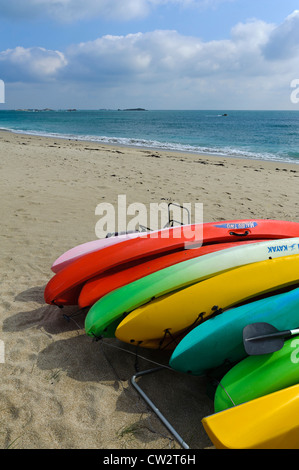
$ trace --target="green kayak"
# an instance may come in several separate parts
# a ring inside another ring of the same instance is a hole
[[[285,341],[284,345],[282,349],[273,353],[255,356],[248,356],[232,368],[222,379],[216,390],[214,401],[215,413],[226,409],[249,401],[296,384],[299,382],[299,337],[294,337]]]
[[[271,240],[264,242],[259,242],[226,249],[194,258],[160,270],[112,291],[101,298],[90,308],[85,320],[85,329],[88,336],[95,336],[114,337],[116,328],[123,318],[130,312],[155,298],[168,294],[235,268],[273,258],[283,258],[287,255],[298,256],[299,250],[298,238],[283,240]],[[285,248],[278,249],[281,245]]]

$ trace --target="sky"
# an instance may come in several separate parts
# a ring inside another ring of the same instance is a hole
[[[39,108],[113,109],[142,107],[148,109],[275,109],[298,110],[299,105],[290,99],[294,84],[299,77],[299,16],[298,3],[292,0],[0,0],[0,78],[5,84],[5,103],[0,104],[0,109]]]

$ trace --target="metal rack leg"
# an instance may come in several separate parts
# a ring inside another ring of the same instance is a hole
[[[131,382],[134,387],[155,413],[175,438],[182,448],[189,449],[189,447],[184,441],[181,437],[160,411],[149,398],[145,393],[139,386],[136,381],[137,378],[147,374],[152,373],[164,369],[165,368],[161,367],[150,369],[136,373],[131,379]]]

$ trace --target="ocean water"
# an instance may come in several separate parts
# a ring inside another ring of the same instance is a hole
[[[14,111],[0,110],[0,129],[10,130],[16,132],[60,138],[74,139],[143,148],[147,148],[246,158],[252,159],[299,163],[299,111],[211,111],[204,110],[198,111],[154,111],[98,110],[57,111],[53,110],[41,111]]]

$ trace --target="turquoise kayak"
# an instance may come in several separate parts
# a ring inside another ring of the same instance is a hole
[[[271,324],[279,330],[288,330],[293,328],[299,326],[299,287],[288,292],[270,296],[226,311],[204,322],[189,332],[180,342],[174,350],[169,363],[172,368],[179,371],[196,375],[202,375],[206,373],[210,370],[228,363],[235,363],[246,357],[247,355],[244,349],[242,332],[244,327],[250,323],[261,322],[266,322]]]
[[[215,413],[269,394],[297,384],[299,381],[299,336],[288,339],[285,342],[283,348],[275,352],[268,354],[253,356],[248,356],[232,368],[222,379],[216,390],[214,401]]]

